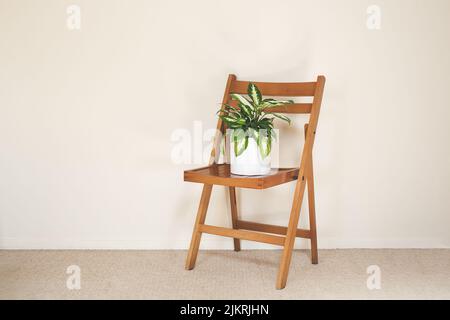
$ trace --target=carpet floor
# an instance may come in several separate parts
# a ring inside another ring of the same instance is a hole
[[[375,250],[353,249],[349,250],[320,250],[318,265],[311,265],[308,251],[294,251],[287,285],[284,290],[275,290],[275,283],[281,252],[269,250],[229,251],[200,251],[196,267],[192,272],[184,270],[186,251],[93,251],[87,250],[39,251],[24,251],[6,250],[0,251],[0,299],[219,299],[223,300],[234,299],[450,299],[450,249],[417,250]],[[69,290],[67,286],[67,278],[74,279],[66,270],[72,265],[79,266],[81,288]],[[380,288],[370,290],[367,285],[368,279],[379,279]],[[379,266],[379,277],[368,274],[369,266]]]

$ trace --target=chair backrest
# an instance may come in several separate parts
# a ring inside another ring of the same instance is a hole
[[[306,137],[301,160],[301,169],[306,162],[306,158],[312,150],[323,94],[326,77],[320,75],[315,82],[282,83],[262,82],[244,81],[237,80],[236,75],[230,74],[227,83],[223,100],[223,104],[237,105],[237,101],[231,100],[230,94],[235,93],[242,94],[246,94],[248,85],[251,82],[255,84],[260,89],[262,96],[287,97],[313,97],[312,103],[296,103],[271,109],[272,112],[292,114],[310,114],[310,118],[305,128]],[[219,138],[216,136],[214,143],[214,147],[212,152],[210,165],[218,160],[218,151]],[[217,129],[224,132],[224,125],[219,118]]]
[[[314,97],[317,82],[289,83],[280,83],[258,82],[252,82],[259,88],[263,96],[292,97]],[[276,108],[272,108],[270,112],[297,114],[311,113],[312,103],[296,103],[291,105],[281,106]],[[252,81],[241,81],[233,80],[231,83],[229,94],[233,93],[246,94],[248,85]],[[227,101],[233,105],[237,105],[237,102],[233,100]]]

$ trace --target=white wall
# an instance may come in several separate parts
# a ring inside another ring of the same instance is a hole
[[[450,61],[450,2],[446,0],[409,0],[227,1],[113,1],[101,0],[49,1],[0,0],[0,248],[184,248],[188,246],[201,186],[183,182],[182,170],[199,165],[184,166],[171,163],[171,134],[178,128],[192,129],[194,120],[202,121],[205,129],[215,126],[215,112],[222,97],[227,74],[236,73],[239,78],[266,81],[310,81],[322,73],[328,78],[314,152],[319,240],[320,248],[373,247],[450,247],[450,143]],[[287,223],[294,184],[263,191],[244,191],[240,193],[242,217],[270,223]],[[282,132],[283,165],[297,165],[300,147],[288,148],[300,134],[304,118],[296,117],[294,128]],[[224,188],[218,186],[213,194],[208,221],[213,224],[229,225],[230,221]],[[373,2],[382,8],[382,30],[372,31],[366,28],[366,9]],[[73,3],[81,6],[81,31],[69,31],[66,26],[66,7]],[[232,248],[230,239],[205,236],[202,248]],[[265,248],[269,246],[245,242],[245,248]],[[307,218],[302,215],[302,225],[307,226]]]

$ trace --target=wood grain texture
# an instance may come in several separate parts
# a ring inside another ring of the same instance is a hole
[[[299,219],[301,206],[303,199],[306,183],[305,172],[309,162],[311,161],[312,154],[312,150],[316,133],[325,82],[325,77],[320,75],[317,79],[317,86],[315,91],[312,109],[307,129],[305,142],[301,157],[301,162],[299,172],[299,177],[294,194],[294,199],[290,215],[285,244],[282,255],[276,284],[276,289],[283,289],[286,285],[295,239],[295,235]]]
[[[312,103],[294,103],[292,104],[288,104],[271,108],[265,110],[269,113],[274,113],[295,114],[307,114],[311,113],[312,105]],[[238,109],[239,109],[238,102],[239,101],[234,100],[230,100],[226,103],[228,104]]]
[[[219,117],[216,128],[217,130],[213,140],[213,146],[210,159],[209,164],[210,165],[217,163],[220,155],[220,147],[221,139],[223,136],[224,131],[225,133],[225,126],[222,120]],[[230,93],[230,89],[232,85],[232,83],[236,80],[236,76],[232,74],[229,74],[224,94],[222,101],[222,106],[221,108],[222,110],[229,99]]]
[[[184,172],[184,180],[204,184],[186,264],[186,270],[194,267],[200,243],[202,233],[206,233],[233,238],[235,251],[240,251],[240,239],[279,245],[283,247],[276,284],[276,289],[283,289],[286,285],[295,240],[297,237],[311,239],[311,258],[313,265],[318,263],[316,222],[315,211],[314,179],[312,153],[315,138],[325,82],[325,76],[319,76],[316,82],[294,83],[280,83],[254,82],[266,96],[313,96],[313,103],[299,103],[272,109],[273,112],[288,113],[310,113],[309,122],[305,126],[305,141],[300,159],[299,168],[292,168],[272,170],[267,176],[245,176],[231,175],[229,164],[217,164],[219,146],[221,135],[225,130],[225,125],[220,119],[216,127],[220,132],[214,137],[214,146],[208,166]],[[292,181],[296,181],[293,201],[288,226],[285,227],[239,220],[237,210],[236,187],[255,189],[265,189]],[[232,229],[214,226],[205,225],[205,219],[213,185],[221,185],[229,187],[232,224]],[[249,81],[237,81],[235,75],[229,75],[222,104],[229,103],[236,104],[235,100],[230,102],[230,93],[246,94]],[[300,212],[306,187],[308,191],[310,230],[299,229],[298,224],[300,217]]]
[[[220,227],[207,225],[200,225],[200,231],[206,233],[223,236],[253,241],[271,244],[276,245],[283,246],[285,238],[284,237],[255,232],[242,230],[238,230]]]
[[[229,187],[230,202],[230,206],[232,225],[233,229],[238,229],[237,223],[238,219],[237,200],[236,195],[236,191],[235,187]],[[240,241],[240,239],[236,238],[234,238],[234,250],[238,252],[239,251],[241,250]]]
[[[314,96],[316,87],[316,82],[283,83],[257,82],[251,81],[253,83],[258,87],[261,92],[263,96],[278,96],[291,97]],[[246,94],[247,92],[248,84],[251,82],[249,81],[233,81],[232,85],[230,89],[230,93]]]
[[[197,257],[200,244],[201,236],[200,225],[205,223],[205,221],[213,184],[209,183],[204,183],[204,185],[197,215],[192,236],[185,267],[188,271],[194,268]],[[209,162],[210,165],[216,163],[219,157],[219,152],[220,140],[222,136],[219,132],[224,130],[222,120],[219,118],[217,125],[217,131],[214,137],[213,146],[210,157]],[[236,80],[236,76],[231,74],[228,77],[225,92],[223,98],[223,104],[229,99],[229,94],[231,85],[234,80]]]
[[[209,203],[213,186],[211,185],[205,184],[202,193],[197,215],[191,240],[190,248],[189,249],[185,269],[190,270],[194,268],[199,248],[201,237],[200,225],[204,224]]]
[[[237,223],[237,228],[240,229],[256,231],[262,232],[282,235],[286,235],[287,231],[287,227],[272,225],[252,222],[240,220],[238,220]],[[311,237],[310,230],[301,229],[297,229],[296,232],[296,237],[309,239]]]
[[[312,154],[311,154],[308,162],[306,168],[306,172],[305,177],[306,175],[308,197],[309,219],[310,230],[311,248],[311,260],[313,264],[318,264],[318,254],[317,233],[315,211],[315,197],[314,184],[313,161]],[[306,138],[308,128],[308,124],[305,124],[304,128],[305,136]]]
[[[297,168],[288,168],[272,169],[268,175],[262,176],[243,176],[230,174],[230,165],[226,164],[215,164],[210,166],[192,170],[188,170],[184,172],[184,181],[203,183],[235,187],[255,189],[264,189],[292,181],[297,180],[299,169]]]

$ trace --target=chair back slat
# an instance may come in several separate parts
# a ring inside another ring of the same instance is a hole
[[[314,96],[316,87],[316,82],[290,83],[280,83],[258,82],[252,82],[259,88],[263,96],[267,96],[294,97]],[[239,81],[237,80],[232,82],[230,89],[230,93],[246,94],[249,82],[250,81]]]
[[[269,108],[271,109],[265,109],[271,113],[275,113],[294,114],[307,114],[311,113],[312,105],[312,103],[296,103],[292,104],[290,104]],[[240,108],[238,106],[238,102],[235,100],[230,100],[229,99],[228,104],[236,108]]]
[[[295,114],[307,114],[311,113],[312,105],[312,103],[293,103],[295,104],[291,104],[270,108],[270,113],[276,113]]]

